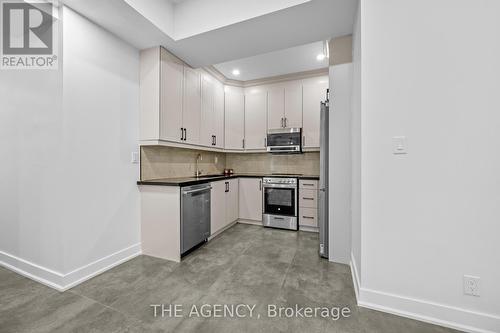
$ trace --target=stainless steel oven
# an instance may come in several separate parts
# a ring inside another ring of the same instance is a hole
[[[273,129],[268,131],[266,143],[267,151],[273,153],[302,153],[302,128],[282,128],[280,129]]]
[[[297,178],[264,177],[263,180],[263,225],[267,227],[271,227],[294,230],[297,230],[298,225],[297,220]]]

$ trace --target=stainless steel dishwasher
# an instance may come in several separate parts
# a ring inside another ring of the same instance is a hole
[[[201,184],[182,188],[181,191],[182,195],[181,200],[181,255],[185,253],[197,245],[207,240],[210,235],[211,213],[211,188],[210,184]]]

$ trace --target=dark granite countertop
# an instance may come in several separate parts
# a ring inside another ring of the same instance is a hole
[[[315,180],[319,180],[319,175],[296,175],[270,174],[248,173],[241,173],[239,174],[234,174],[230,176],[217,175],[194,177],[168,178],[157,179],[137,181],[137,185],[147,185],[170,186],[188,186],[201,184],[216,181],[235,178],[253,178],[274,177],[293,178]]]

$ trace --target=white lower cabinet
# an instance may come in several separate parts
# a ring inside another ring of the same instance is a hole
[[[239,218],[242,219],[257,221],[262,221],[262,214],[263,210],[262,203],[262,178],[239,178]]]
[[[211,197],[211,235],[215,234],[238,219],[238,179],[231,179],[211,183],[212,188]]]
[[[237,220],[239,215],[239,209],[238,205],[239,199],[239,179],[231,179],[226,181],[227,185],[226,200],[226,225],[230,224]]]
[[[225,190],[226,188],[224,181],[211,182],[212,189],[211,192],[211,233],[212,235],[216,233],[220,230],[224,228],[226,224],[226,194]]]
[[[299,182],[299,225],[302,229],[304,227],[311,231],[318,231],[318,180],[304,180],[300,179]]]

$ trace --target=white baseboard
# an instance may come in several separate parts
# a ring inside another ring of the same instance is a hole
[[[359,296],[360,280],[354,255],[351,251],[351,260],[350,265],[352,277],[354,288],[356,299],[359,306]]]
[[[400,316],[450,328],[466,332],[477,333],[491,333],[500,332],[500,316],[478,312],[424,300],[383,292],[362,287],[359,276],[355,259],[351,252],[351,268],[353,283],[356,295],[358,306],[389,313]]]
[[[208,241],[212,241],[211,240],[219,235],[228,229],[232,227],[237,223],[239,222],[235,221],[230,224],[219,230],[214,234],[211,235],[208,239]]]
[[[237,223],[248,224],[254,225],[263,226],[262,221],[258,221],[245,219],[239,219],[238,218]]]
[[[303,226],[299,225],[299,229],[300,231],[311,232],[319,233],[319,228],[317,227]]]
[[[63,284],[64,274],[33,263],[2,251],[0,251],[0,265],[19,274],[59,291],[64,291]]]
[[[0,251],[0,265],[17,273],[38,282],[62,292],[71,288],[83,282],[141,254],[141,244],[138,243],[95,261],[70,272],[65,274],[46,268],[10,254]]]

